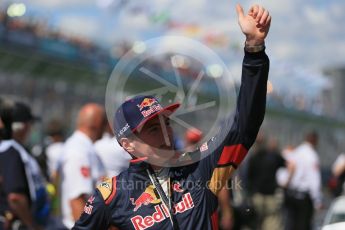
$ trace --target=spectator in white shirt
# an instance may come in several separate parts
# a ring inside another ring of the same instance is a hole
[[[333,165],[332,166],[332,172],[333,176],[336,181],[336,185],[334,189],[333,190],[333,194],[334,196],[338,196],[342,194],[344,191],[345,173],[345,153],[340,153]]]
[[[64,143],[64,132],[63,127],[60,121],[54,119],[49,122],[47,126],[46,132],[47,134],[48,144],[46,148],[46,160],[48,175],[51,182],[55,181],[59,164],[61,160],[63,147]]]
[[[132,158],[129,153],[126,152],[118,143],[116,139],[113,135],[111,127],[108,124],[102,138],[95,143],[95,148],[98,155],[102,161],[104,165],[107,172],[107,176],[110,177],[116,176],[129,167],[129,163]]]
[[[294,168],[292,177],[287,186],[285,197],[286,219],[286,229],[312,229],[312,220],[314,209],[318,209],[321,208],[321,179],[319,163],[319,158],[315,148],[316,148],[318,141],[318,136],[316,132],[312,132],[307,134],[304,142],[296,148],[293,152],[289,154],[289,161],[294,162]]]
[[[69,229],[73,227],[74,223],[80,216],[83,211],[87,198],[92,193],[97,182],[99,182],[106,175],[104,167],[94,148],[94,142],[101,138],[105,127],[105,115],[104,110],[100,105],[94,104],[87,104],[80,109],[77,121],[77,129],[72,136],[68,138],[63,148],[62,167],[62,212],[64,225]]]

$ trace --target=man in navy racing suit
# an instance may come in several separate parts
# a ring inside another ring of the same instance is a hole
[[[178,108],[180,104],[173,104],[164,108],[160,104],[153,96],[138,96],[124,102],[116,112],[114,120],[114,131],[117,139],[121,146],[129,153],[136,156],[132,161],[128,169],[116,177],[106,180],[97,187],[94,195],[89,198],[84,208],[84,212],[76,223],[73,229],[108,229],[112,226],[119,229],[134,229],[138,230],[151,229],[218,229],[217,210],[217,195],[228,179],[244,158],[255,139],[264,118],[266,99],[266,90],[269,67],[269,60],[265,52],[264,42],[270,26],[271,18],[267,10],[257,5],[252,6],[246,15],[241,6],[237,5],[238,20],[242,31],[246,35],[245,54],[243,62],[241,86],[234,118],[226,122],[230,130],[225,134],[218,134],[191,154],[209,154],[204,159],[190,165],[170,168],[162,166],[174,157],[175,153],[173,146],[166,144],[167,138],[171,144],[173,137],[173,132],[169,124],[169,115]]]

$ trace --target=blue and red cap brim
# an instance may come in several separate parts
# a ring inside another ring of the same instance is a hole
[[[138,130],[138,128],[143,126],[144,124],[153,119],[159,115],[162,115],[168,117],[173,113],[179,108],[181,104],[179,103],[176,103],[169,105],[165,107],[161,110],[155,113],[154,113],[143,120],[135,127],[132,130],[133,133]]]

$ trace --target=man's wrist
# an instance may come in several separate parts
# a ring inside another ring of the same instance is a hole
[[[256,53],[261,51],[265,49],[265,44],[264,42],[258,43],[247,43],[247,40],[245,43],[245,48],[244,46],[245,51],[252,53]]]
[[[265,43],[265,39],[262,39],[252,38],[248,36],[246,38],[245,44],[249,46],[255,46],[260,45]]]

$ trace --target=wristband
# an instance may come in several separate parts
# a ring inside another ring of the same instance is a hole
[[[245,51],[252,53],[254,53],[259,52],[265,49],[265,43],[263,43],[259,45],[252,45],[254,46],[247,45],[245,42],[245,48],[244,46]]]

